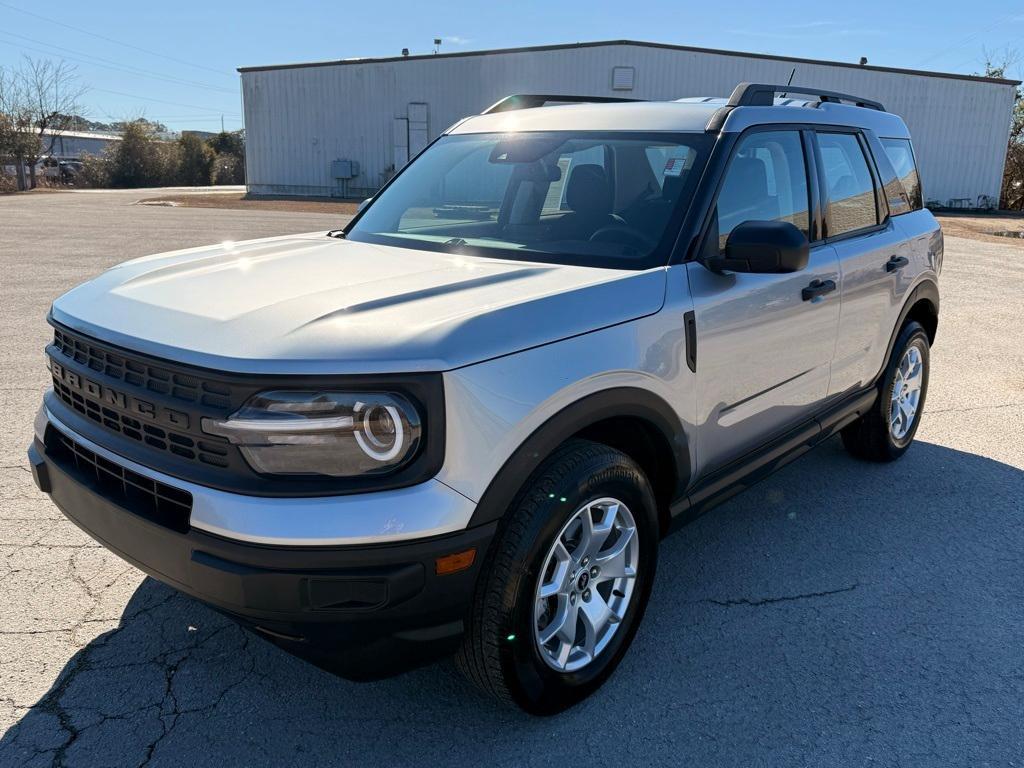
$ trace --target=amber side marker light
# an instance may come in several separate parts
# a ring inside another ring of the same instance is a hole
[[[435,570],[437,575],[445,575],[458,572],[469,568],[474,562],[477,549],[473,548],[460,552],[438,557],[435,562]]]

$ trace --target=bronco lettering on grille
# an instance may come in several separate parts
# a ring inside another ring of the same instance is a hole
[[[161,422],[182,430],[187,430],[189,426],[189,414],[153,403],[116,390],[86,378],[80,374],[67,368],[50,357],[50,366],[53,376],[70,388],[78,391],[101,403],[129,413],[141,419],[153,422]]]

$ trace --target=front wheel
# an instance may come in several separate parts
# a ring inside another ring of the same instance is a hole
[[[859,419],[841,431],[843,444],[850,453],[860,458],[882,462],[892,461],[898,458],[909,448],[919,425],[927,392],[930,360],[930,350],[927,334],[919,323],[911,321],[902,328],[894,345],[891,357],[879,383],[879,396],[871,410]]]
[[[537,472],[499,530],[489,563],[482,575],[458,664],[467,677],[489,694],[534,714],[553,714],[575,704],[598,688],[612,673],[629,646],[646,606],[655,570],[659,532],[655,503],[648,481],[636,463],[617,450],[588,441],[574,440],[562,447]]]

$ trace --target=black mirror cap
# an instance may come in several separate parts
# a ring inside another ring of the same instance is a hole
[[[713,270],[752,273],[787,273],[800,271],[807,266],[809,258],[809,243],[805,234],[789,221],[746,221],[734,228],[728,237],[723,255],[708,260],[707,266]]]

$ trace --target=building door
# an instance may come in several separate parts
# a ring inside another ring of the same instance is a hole
[[[409,156],[409,141],[408,118],[395,118],[393,122],[393,157],[394,171],[397,172],[408,162]]]
[[[413,157],[425,148],[429,142],[429,131],[428,108],[427,103],[414,102],[407,104],[407,116],[393,119],[393,159],[395,172],[399,171]]]
[[[424,103],[410,103],[407,110],[408,120],[408,150],[410,159],[427,146],[429,141],[428,130],[428,105]]]

